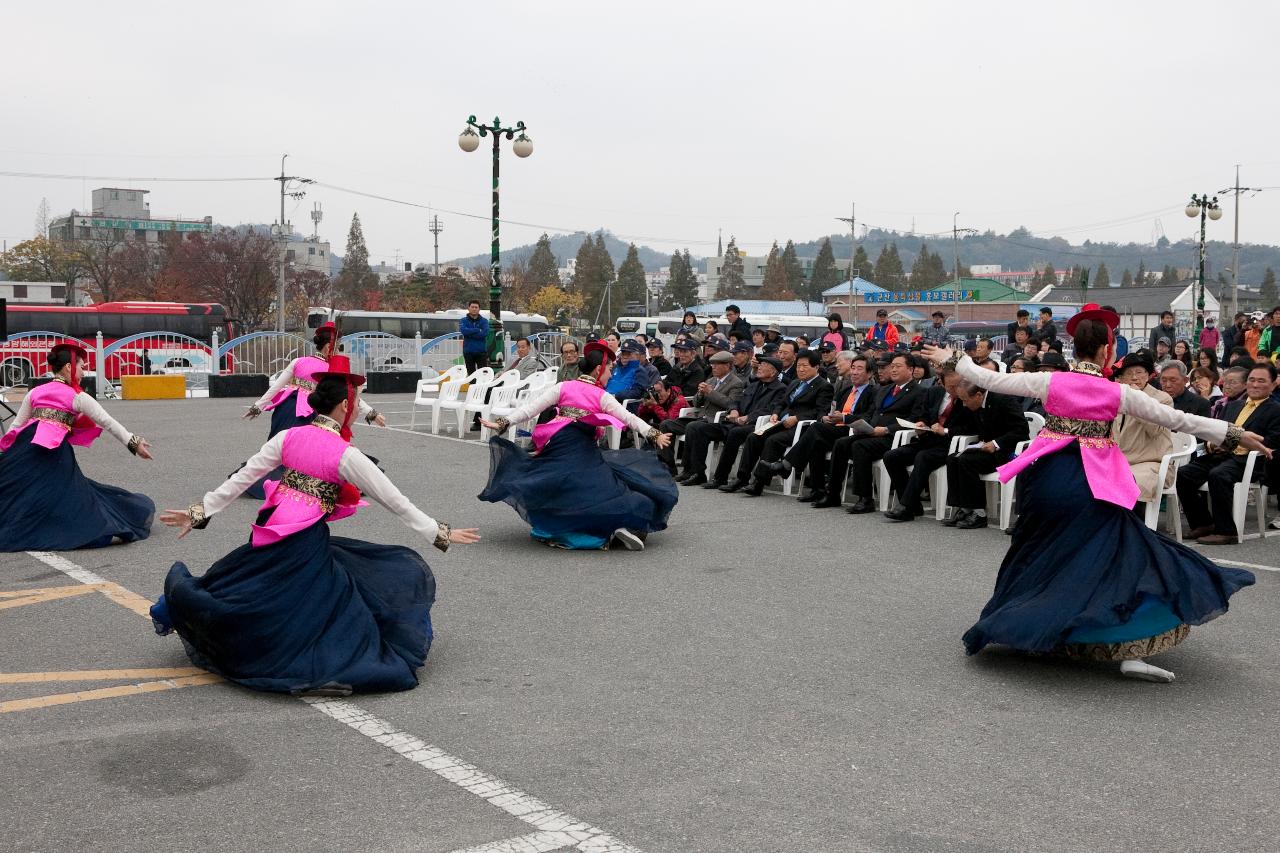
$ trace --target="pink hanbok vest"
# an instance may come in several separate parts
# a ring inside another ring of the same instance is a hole
[[[1063,372],[1052,375],[1044,402],[1046,424],[1025,452],[998,469],[1000,482],[1006,482],[1041,457],[1058,451],[1073,442],[1078,443],[1085,475],[1095,498],[1132,509],[1141,493],[1125,457],[1111,437],[1112,423],[1119,412],[1125,386],[1081,372]]]
[[[50,449],[56,449],[65,440],[76,446],[90,446],[103,431],[91,419],[74,411],[73,405],[77,392],[67,384],[59,381],[52,381],[37,387],[27,394],[33,416],[21,429],[11,430],[0,439],[0,451],[8,450],[16,440],[19,433],[31,428],[36,430],[31,443]]]
[[[281,389],[269,403],[264,407],[264,411],[269,411],[284,403],[290,395],[295,395],[295,411],[297,416],[306,417],[314,413],[308,402],[309,392],[314,389],[316,384],[315,375],[328,370],[328,361],[317,356],[303,356],[293,362],[293,382]]]
[[[263,484],[266,499],[259,511],[274,506],[275,510],[265,525],[254,524],[251,541],[255,547],[273,544],[328,517],[330,521],[354,515],[358,506],[366,506],[355,487],[340,478],[339,465],[343,454],[350,445],[339,435],[317,426],[302,426],[287,430],[282,446],[282,463],[286,471],[280,482],[269,480]]]
[[[557,407],[557,416],[549,422],[536,426],[533,432],[533,441],[536,451],[540,452],[553,436],[570,423],[577,422],[597,427],[597,437],[605,425],[624,429],[627,425],[615,417],[602,411],[600,402],[606,391],[598,386],[578,379],[558,384],[559,396]]]

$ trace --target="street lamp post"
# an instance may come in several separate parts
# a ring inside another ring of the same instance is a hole
[[[501,301],[499,219],[499,169],[500,139],[504,134],[508,140],[513,140],[513,151],[517,157],[526,158],[532,153],[533,143],[525,133],[525,124],[520,120],[512,128],[502,128],[500,119],[496,116],[491,126],[477,123],[476,116],[468,116],[465,129],[458,139],[460,148],[465,152],[473,152],[478,148],[482,137],[492,136],[492,175],[490,311],[492,318],[487,344],[491,365],[501,366],[504,354],[498,344],[498,334],[501,330]]]
[[[1200,232],[1198,270],[1197,299],[1196,303],[1197,313],[1195,328],[1195,340],[1197,345],[1204,326],[1205,293],[1206,219],[1219,220],[1223,214],[1215,195],[1211,200],[1206,193],[1199,196],[1193,194],[1185,210],[1186,215],[1190,218],[1200,217]]]

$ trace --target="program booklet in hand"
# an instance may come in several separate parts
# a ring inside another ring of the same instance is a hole
[[[874,433],[874,428],[863,419],[858,419],[849,425],[855,435],[869,435]]]
[[[927,427],[921,427],[916,425],[916,423],[900,418],[896,418],[898,425],[904,428],[922,430],[927,429]]]

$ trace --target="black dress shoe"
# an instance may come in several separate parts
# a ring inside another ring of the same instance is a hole
[[[915,518],[916,514],[909,510],[903,507],[896,507],[889,510],[884,513],[886,519],[895,522],[906,522],[911,521]]]
[[[957,529],[962,529],[967,530],[985,528],[988,526],[988,520],[986,516],[978,516],[975,511],[971,511],[966,518],[959,522],[956,526]]]
[[[743,490],[743,495],[749,497],[758,497],[762,495],[765,487],[764,483],[758,480],[753,480],[751,484]]]
[[[961,520],[970,512],[968,510],[957,508],[953,508],[951,514],[940,523],[944,526],[951,527],[956,527]]]
[[[846,508],[846,512],[853,514],[863,514],[870,513],[875,511],[875,504],[869,499],[865,498],[861,498],[852,505]]]
[[[800,494],[796,499],[800,502],[814,502],[821,499],[824,496],[822,492],[812,490],[808,490]]]
[[[690,473],[686,473],[678,476],[673,476],[674,481],[679,484],[684,484],[694,476]]]
[[[735,480],[718,487],[721,492],[730,493],[736,492],[746,487],[747,483]]]
[[[840,506],[841,502],[839,494],[835,495],[823,495],[817,500],[811,503],[812,508],[832,508]]]
[[[782,460],[767,464],[767,470],[773,475],[785,478],[791,474],[792,468],[789,463]]]
[[[708,481],[705,475],[694,475],[690,477],[678,479],[677,482],[686,486],[700,486],[705,485]]]
[[[719,489],[726,484],[715,479],[709,479],[704,483],[702,484],[702,488],[710,490],[713,489]]]

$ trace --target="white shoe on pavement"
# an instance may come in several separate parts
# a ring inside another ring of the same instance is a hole
[[[1170,671],[1154,666],[1140,660],[1126,660],[1121,663],[1121,674],[1127,677],[1159,683],[1169,683],[1175,680],[1175,674]]]
[[[630,551],[643,551],[645,546],[644,542],[636,533],[624,528],[620,528],[613,533],[614,540]]]

